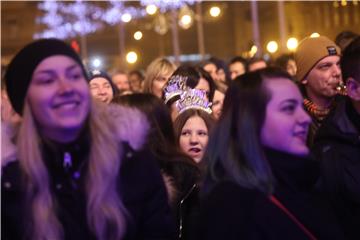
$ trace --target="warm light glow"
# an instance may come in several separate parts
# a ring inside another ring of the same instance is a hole
[[[93,67],[97,68],[101,66],[102,64],[101,60],[99,58],[95,58],[92,62]]]
[[[341,0],[341,6],[346,6],[347,4],[347,0]]]
[[[358,0],[353,0],[353,5],[356,6],[358,5]]]
[[[271,53],[275,53],[278,49],[278,43],[277,45],[276,41],[270,41],[267,45],[267,50]]]
[[[311,38],[315,38],[320,37],[320,34],[316,32],[312,33],[310,36]]]
[[[298,45],[298,40],[296,38],[292,37],[293,38],[289,38],[287,41],[287,48],[291,51],[297,50],[296,49]]]
[[[250,58],[254,56],[256,53],[258,49],[256,45],[253,45],[251,48],[249,53],[250,57]]]
[[[183,15],[180,20],[179,23],[179,24],[182,28],[187,29],[191,26],[193,20],[191,16],[189,15]]]
[[[333,2],[333,7],[337,8],[338,7],[339,7],[338,1],[337,0]]]
[[[132,17],[131,14],[127,13],[126,13],[121,16],[121,20],[126,23],[131,21]]]
[[[219,7],[215,6],[214,6],[210,8],[209,12],[212,17],[218,17],[220,14],[221,13],[221,9]]]
[[[133,51],[131,51],[127,53],[126,58],[127,62],[131,64],[133,64],[137,61],[138,57],[136,53]]]
[[[155,5],[151,4],[146,7],[146,12],[150,15],[154,15],[157,11],[157,7]]]
[[[134,36],[135,41],[136,40],[138,40],[142,39],[143,35],[141,31],[136,31],[133,36]]]

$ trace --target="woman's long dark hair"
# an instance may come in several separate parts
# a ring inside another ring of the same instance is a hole
[[[223,111],[218,123],[211,136],[204,158],[208,165],[208,171],[205,186],[205,193],[211,190],[211,187],[218,181],[227,179],[235,182],[244,187],[258,189],[267,194],[273,193],[273,179],[271,171],[266,159],[261,145],[260,138],[261,129],[265,120],[266,114],[266,106],[271,98],[271,94],[266,88],[264,82],[273,79],[291,79],[287,73],[275,68],[267,68],[258,71],[247,73],[236,78],[231,84],[227,91],[223,107]]]

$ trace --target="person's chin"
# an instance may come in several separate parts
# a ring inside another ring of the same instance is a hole
[[[307,146],[305,145],[303,146],[297,146],[293,148],[290,152],[292,154],[299,156],[305,156],[309,154],[309,150]]]
[[[68,130],[81,128],[84,123],[84,119],[82,118],[68,118],[70,119],[65,119],[60,121],[59,124],[59,126],[65,130]]]
[[[197,163],[200,163],[201,161],[201,157],[196,157],[192,159]]]
[[[189,156],[197,163],[199,163],[201,161],[202,155],[200,154],[189,153]]]
[[[328,97],[333,97],[339,93],[339,91],[335,89],[331,89],[328,93],[328,95],[327,93]]]

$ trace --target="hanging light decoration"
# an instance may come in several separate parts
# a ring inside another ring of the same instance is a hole
[[[121,16],[121,20],[126,23],[130,22],[132,18],[131,14],[130,13],[126,13]]]
[[[211,7],[209,11],[210,15],[210,16],[214,17],[218,17],[220,15],[221,11],[221,10],[218,6],[214,6],[212,7]]]
[[[142,32],[140,31],[136,31],[133,36],[135,40],[141,40],[143,36]]]
[[[140,4],[143,6],[154,5],[163,13],[167,11],[175,9],[179,9],[186,5],[192,5],[197,1],[195,0],[140,0]]]
[[[165,35],[169,29],[169,24],[164,14],[160,14],[155,18],[154,23],[154,28],[155,32],[156,32],[161,35]]]
[[[108,2],[110,3],[110,5],[103,13],[102,20],[108,24],[111,25],[115,25],[119,23],[120,23],[120,21],[124,22],[128,22],[132,20],[132,19],[136,19],[144,17],[147,15],[146,11],[143,9],[138,8],[131,6],[126,6],[124,1],[120,1],[112,0]]]
[[[73,2],[63,2],[51,0],[46,0],[38,4],[38,8],[44,12],[44,15],[36,19],[36,23],[45,25],[48,28],[39,33],[34,34],[33,38],[51,38],[53,37],[63,39],[79,36],[82,36],[96,31],[104,27],[105,24],[111,25],[115,25],[122,21],[127,22],[135,18],[140,18],[146,16],[146,13],[144,9],[131,6],[125,6],[125,2],[119,1],[111,0],[106,8],[102,8],[91,2],[80,0]]]
[[[184,29],[189,29],[192,25],[193,24],[194,12],[186,5],[182,7],[179,12],[179,22],[178,22],[181,28],[182,27]]]
[[[154,15],[157,11],[158,8],[153,4],[149,4],[151,5],[146,6],[146,12],[150,15]]]

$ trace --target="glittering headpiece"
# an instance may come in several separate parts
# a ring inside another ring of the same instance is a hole
[[[101,71],[99,70],[92,70],[91,73],[93,75],[100,75],[101,73]]]
[[[182,93],[180,99],[176,104],[180,114],[186,110],[189,109],[197,109],[202,110],[210,114],[212,113],[211,107],[210,109],[211,104],[206,98],[206,93],[204,90],[194,89],[188,89]]]
[[[165,99],[165,104],[166,104],[173,98],[177,96],[179,96],[186,90],[190,88],[186,85],[187,78],[189,77],[177,75],[173,75],[169,80],[164,89]]]

